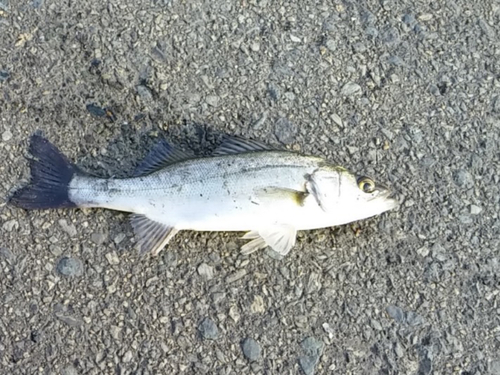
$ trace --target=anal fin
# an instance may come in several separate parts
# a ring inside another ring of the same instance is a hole
[[[142,214],[132,214],[130,221],[136,237],[138,250],[143,255],[150,252],[153,256],[157,256],[164,247],[175,235],[179,231],[175,228],[155,221]]]
[[[245,234],[242,238],[245,239],[251,239],[251,241],[241,247],[241,253],[246,255],[250,254],[267,246],[271,247],[274,251],[283,256],[287,255],[291,249],[295,245],[297,230],[293,227],[286,224],[275,224],[277,225],[272,225],[257,231],[251,231]]]

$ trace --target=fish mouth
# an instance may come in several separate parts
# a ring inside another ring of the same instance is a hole
[[[387,190],[380,194],[377,198],[383,199],[388,208],[386,209],[390,210],[396,208],[399,204],[394,193],[388,190]]]
[[[389,208],[388,208],[389,210],[398,207],[399,203],[396,198],[394,194],[392,192],[385,200]]]
[[[399,204],[395,193],[390,190],[386,187],[382,185],[378,185],[377,190],[380,192],[372,200],[383,201],[387,208],[387,210],[390,210],[396,208]]]

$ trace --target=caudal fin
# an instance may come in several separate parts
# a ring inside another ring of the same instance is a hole
[[[33,157],[29,160],[31,173],[31,179],[28,185],[14,192],[10,198],[9,203],[15,206],[27,209],[37,209],[58,208],[77,207],[74,203],[69,200],[68,193],[68,186],[77,169],[59,150],[46,139],[38,135],[31,135],[29,151]]]

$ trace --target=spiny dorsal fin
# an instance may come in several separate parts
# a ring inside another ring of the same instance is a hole
[[[137,177],[149,174],[159,170],[171,164],[193,158],[194,156],[187,152],[177,149],[164,140],[160,140],[153,148],[143,161],[135,169],[133,176]]]
[[[136,237],[138,250],[142,256],[147,253],[151,253],[155,257],[174,236],[179,231],[173,227],[160,223],[150,219],[144,215],[138,214],[132,214],[130,221]]]
[[[223,140],[223,141],[213,153],[212,156],[220,156],[224,155],[244,153],[262,151],[270,151],[274,149],[265,144],[258,141],[250,140],[243,138],[238,136],[226,135]]]

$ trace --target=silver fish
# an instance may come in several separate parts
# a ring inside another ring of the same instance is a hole
[[[396,203],[389,190],[368,177],[355,175],[318,157],[306,156],[287,151],[277,151],[262,143],[229,135],[210,157],[200,158],[175,148],[164,141],[158,143],[136,170],[133,177],[122,179],[106,179],[94,177],[79,170],[47,140],[38,135],[32,135],[29,152],[34,156],[30,160],[31,180],[28,185],[14,192],[10,199],[10,204],[27,209],[40,209],[70,207],[96,207],[131,212],[131,222],[140,252],[157,255],[179,230],[210,231],[249,231],[241,238],[249,240],[240,250],[247,255],[267,246],[285,256],[295,244],[297,231],[335,226],[374,216],[395,207]]]

